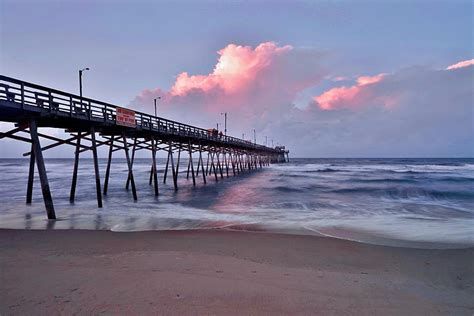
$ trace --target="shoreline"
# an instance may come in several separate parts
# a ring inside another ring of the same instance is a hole
[[[285,235],[292,236],[308,236],[335,239],[345,241],[376,246],[400,248],[425,249],[441,250],[446,249],[474,249],[474,243],[431,241],[406,240],[383,235],[377,232],[373,232],[355,228],[337,227],[329,227],[317,229],[312,229],[305,227],[300,229],[294,228],[280,228],[260,226],[259,224],[229,224],[228,226],[216,227],[189,228],[169,229],[139,229],[123,230],[111,228],[100,228],[96,229],[88,228],[54,228],[55,224],[63,219],[51,220],[45,219],[46,225],[44,228],[0,227],[0,230],[53,231],[105,231],[117,233],[163,232],[172,232],[176,231],[183,232],[210,232],[243,232],[265,234]]]
[[[474,311],[472,300],[474,292],[474,248],[460,249],[422,249],[378,246],[327,237],[221,230],[126,232],[71,230],[18,230],[0,229],[1,293],[0,314],[67,314],[75,312],[82,314],[98,313],[223,314],[386,314],[446,314],[471,315]]]

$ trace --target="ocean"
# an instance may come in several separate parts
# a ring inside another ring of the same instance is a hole
[[[159,197],[154,197],[153,188],[148,183],[151,159],[135,159],[134,172],[139,201],[134,202],[131,191],[126,191],[127,165],[124,159],[113,159],[108,195],[104,197],[104,208],[97,208],[92,159],[81,159],[75,203],[71,205],[69,198],[73,163],[72,159],[45,159],[58,221],[47,221],[38,176],[35,175],[33,203],[26,206],[25,201],[29,160],[25,159],[0,159],[0,228],[35,229],[77,229],[110,230],[120,232],[154,230],[224,229],[299,234],[321,235],[382,245],[435,248],[469,247],[474,245],[474,159],[294,159],[287,163],[273,165],[233,177],[231,171],[216,183],[212,175],[205,186],[200,175],[195,188],[186,177],[187,160],[181,160],[178,192],[174,191],[171,176],[163,185],[164,160],[159,158]],[[100,159],[101,181],[103,186],[106,160]]]

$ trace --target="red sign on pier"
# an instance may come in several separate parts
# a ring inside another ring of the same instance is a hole
[[[116,121],[117,125],[119,125],[131,127],[136,127],[135,115],[134,111],[129,109],[118,107],[116,109]]]

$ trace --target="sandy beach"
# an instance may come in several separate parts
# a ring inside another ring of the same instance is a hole
[[[474,249],[457,249],[443,250],[384,247],[322,237],[227,231],[180,231],[117,233],[106,231],[50,231],[0,230],[0,292],[0,315],[114,314],[239,314],[248,315],[273,314],[402,315],[442,314],[471,315],[474,311]]]

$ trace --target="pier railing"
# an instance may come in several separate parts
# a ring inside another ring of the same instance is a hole
[[[66,92],[46,87],[9,77],[0,75],[0,100],[4,100],[18,104],[24,110],[36,112],[47,113],[58,116],[67,117],[108,125],[117,125],[117,109],[126,107],[119,107],[111,104]],[[216,142],[226,145],[243,147],[248,149],[259,150],[269,152],[280,152],[280,150],[257,144],[241,139],[225,135],[221,135],[214,133],[209,130],[170,120],[133,110],[135,115],[135,126],[128,128],[133,128],[137,130],[147,130],[173,136],[188,137],[200,140]]]

